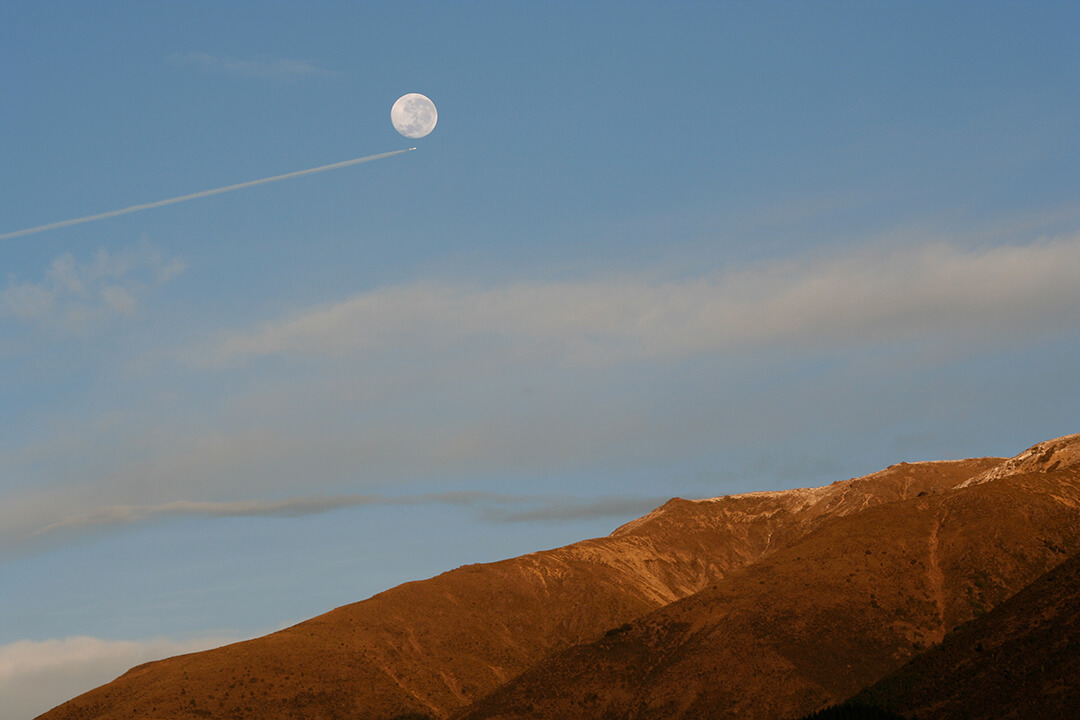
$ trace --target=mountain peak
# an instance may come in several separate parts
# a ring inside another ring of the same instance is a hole
[[[128,720],[134,716],[180,720],[320,717],[326,720],[387,720],[391,718],[658,717],[734,716],[757,718],[790,716],[843,699],[886,674],[959,623],[991,608],[1066,556],[1080,551],[1080,434],[1042,443],[1011,459],[989,458],[901,464],[822,487],[756,492],[698,500],[674,499],[607,536],[484,565],[467,565],[429,579],[399,586],[262,638],[144,665],[47,713],[42,720]],[[962,483],[1004,466],[1007,474],[1043,471],[970,491],[953,493]]]
[[[1015,474],[1026,473],[1046,473],[1080,466],[1080,434],[1073,434],[1038,443],[995,467],[962,483],[959,487],[967,487],[980,484]]]

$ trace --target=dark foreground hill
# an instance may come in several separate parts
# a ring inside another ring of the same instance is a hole
[[[942,644],[928,651],[892,675],[859,693],[853,701],[895,710],[914,720],[995,720],[1007,718],[1037,718],[1041,720],[1072,720],[1080,716],[1080,556],[1074,556],[987,614],[949,634]]]
[[[900,667],[917,652],[940,641],[949,630],[994,607],[1080,547],[1080,435],[1040,445],[1012,460],[985,459],[896,465],[879,473],[814,489],[759,493],[698,501],[675,500],[604,537],[492,564],[466,566],[425,581],[409,583],[263,638],[142,666],[45,714],[47,720],[247,718],[386,720],[411,713],[437,718],[792,717],[833,704]]]

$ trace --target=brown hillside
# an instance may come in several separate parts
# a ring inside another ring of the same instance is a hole
[[[821,522],[814,531],[762,560],[733,572],[714,585],[652,613],[600,639],[558,653],[475,704],[462,717],[472,720],[503,718],[792,718],[844,700],[862,687],[894,671],[918,652],[941,640],[947,631],[989,610],[1080,549],[1080,465],[1058,461],[1079,448],[1079,435],[1035,447],[1049,459],[1013,464],[1012,473],[989,472],[961,487],[890,503]]]
[[[899,671],[852,698],[855,702],[891,708],[914,720],[1003,720],[1007,718],[1037,718],[1041,720],[1072,720],[1080,714],[1080,556],[1074,556],[995,609],[949,634],[943,643],[918,657]]]
[[[442,718],[488,693],[553,652],[601,637],[604,632],[722,580],[729,573],[781,550],[832,519],[924,493],[941,493],[1003,463],[999,458],[900,465],[875,474],[817,489],[759,493],[700,501],[674,500],[606,537],[496,563],[463,567],[426,581],[410,583],[263,638],[144,665],[41,716],[50,720],[78,720],[122,718],[317,718],[382,719],[416,711]]]

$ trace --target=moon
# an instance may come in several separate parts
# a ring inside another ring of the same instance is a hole
[[[401,135],[410,138],[420,138],[430,134],[437,124],[438,116],[437,110],[433,102],[427,97],[418,93],[408,93],[397,100],[391,108],[391,120],[394,127]]]

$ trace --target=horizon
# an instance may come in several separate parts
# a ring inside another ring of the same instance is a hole
[[[667,501],[826,485],[904,462],[1014,456],[1036,443],[1077,432],[1080,269],[1080,50],[1070,34],[1080,17],[1073,4],[706,4],[394,5],[170,5],[13,2],[0,15],[1,136],[0,437],[0,695],[12,698],[0,720],[44,711],[144,660],[265,634],[413,579],[604,535]],[[394,99],[417,91],[438,106],[438,127],[418,141],[400,137],[389,119]],[[417,149],[390,159],[292,177],[409,145]],[[163,207],[172,200],[288,176],[286,180]]]

